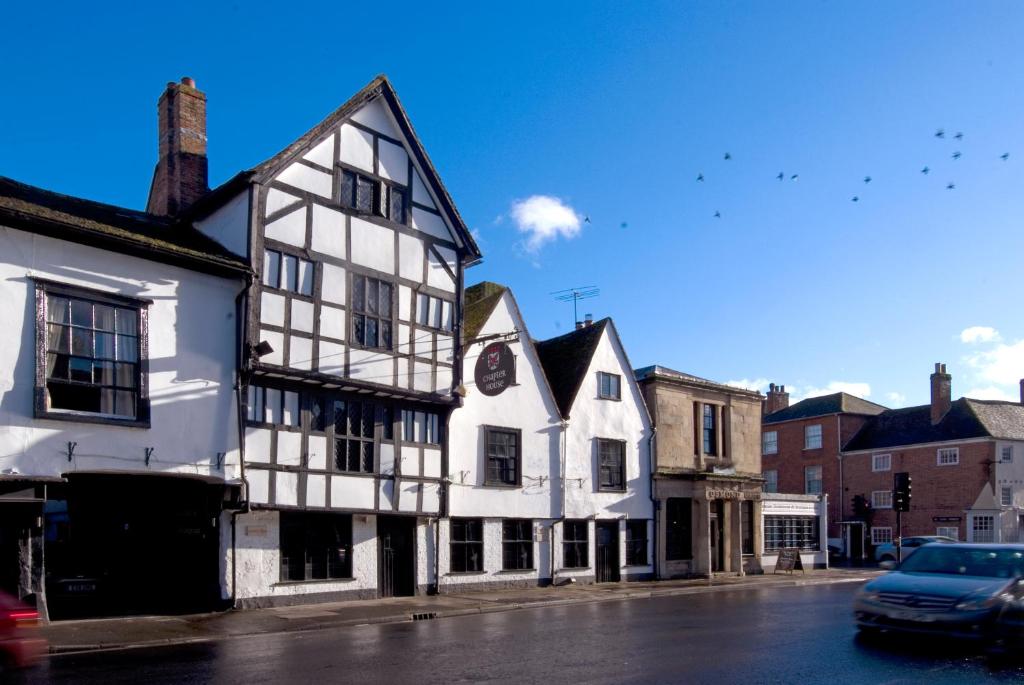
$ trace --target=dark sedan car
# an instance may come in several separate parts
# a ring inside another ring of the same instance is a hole
[[[924,545],[894,570],[867,583],[857,595],[853,607],[859,630],[867,632],[886,630],[919,633],[935,633],[958,637],[1016,642],[1024,640],[1024,544],[958,544]]]

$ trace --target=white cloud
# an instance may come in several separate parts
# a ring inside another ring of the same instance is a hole
[[[965,329],[960,333],[960,339],[962,343],[969,344],[996,342],[1000,341],[1001,337],[997,330],[991,327],[983,326],[973,326]]]
[[[869,383],[859,382],[831,381],[824,387],[800,387],[794,386],[790,388],[790,400],[791,404],[804,399],[841,392],[844,392],[862,398],[867,399],[871,394],[871,389]]]
[[[1024,340],[1011,344],[1001,343],[994,345],[991,349],[974,353],[966,357],[966,364],[974,370],[976,378],[987,384],[993,385],[1016,386],[1020,379],[1024,377]]]
[[[536,252],[546,243],[561,237],[571,239],[581,232],[581,218],[571,207],[558,198],[544,195],[534,195],[522,200],[514,201],[510,210],[510,214],[520,232],[527,235],[525,245],[527,251]]]
[[[726,381],[726,385],[743,389],[754,390],[762,392],[766,392],[769,385],[769,380],[765,378],[749,379],[744,378],[744,379]]]
[[[897,392],[888,392],[885,397],[891,407],[897,407],[905,404],[906,400],[906,396],[904,394]]]
[[[989,386],[987,387],[976,387],[967,391],[963,396],[975,399],[991,400],[1018,401],[1019,398],[1016,398],[1003,389],[995,386]]]

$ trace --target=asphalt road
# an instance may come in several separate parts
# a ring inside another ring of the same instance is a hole
[[[356,626],[311,632],[258,636],[210,643],[60,656],[14,680],[27,683],[300,683],[542,682],[547,683],[778,683],[925,683],[929,685],[1023,681],[1024,666],[994,666],[976,649],[950,643],[883,639],[866,643],[855,637],[849,606],[857,584],[846,584],[722,592],[655,599],[573,605],[400,624]]]

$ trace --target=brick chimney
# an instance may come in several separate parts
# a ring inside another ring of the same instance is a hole
[[[946,371],[946,365],[942,363],[935,363],[935,373],[930,375],[931,389],[931,425],[937,425],[949,410],[951,405],[951,376]]]
[[[767,415],[788,407],[789,405],[789,394],[785,390],[785,386],[771,383],[763,407],[763,415]]]
[[[183,77],[180,84],[170,82],[158,103],[159,159],[154,172],[147,208],[150,213],[167,216],[174,216],[183,212],[208,191],[208,173],[206,123],[206,95],[197,89],[193,78]]]

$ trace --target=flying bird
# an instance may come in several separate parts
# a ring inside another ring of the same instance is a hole
[[[938,129],[934,135],[938,138],[944,138],[945,134],[944,130],[940,128],[941,129]]]
[[[724,160],[726,160],[727,161],[732,159],[731,153],[727,152],[724,155]]]
[[[584,221],[584,223],[589,224],[591,223],[589,216],[585,216]]]
[[[781,181],[784,180],[785,175],[784,174],[784,173],[780,171],[777,176],[777,180]]]
[[[957,151],[952,154],[952,159],[954,160],[958,160],[961,158],[962,154],[961,152]]]
[[[701,173],[699,173],[696,179],[698,182],[702,182],[705,180],[703,174]]]
[[[853,196],[851,200],[853,202],[859,202],[859,197],[857,196]]]
[[[962,140],[963,138],[963,133],[958,131],[954,137],[957,140]]]
[[[921,169],[921,173],[925,175],[929,174],[930,170],[931,169],[927,166],[926,166]]]
[[[792,174],[790,178],[791,181],[795,181],[799,179],[799,174]]]
[[[714,218],[721,218],[721,213],[718,211],[716,211],[714,215]]]
[[[1007,161],[1009,157],[1009,153],[1007,152],[1008,153],[1003,153],[1000,157],[1003,161]]]
[[[951,182],[947,184],[946,188],[947,190],[951,190],[955,189],[955,184],[952,182]]]
[[[628,223],[626,222],[621,222],[620,227],[620,228],[624,229],[628,228]]]
[[[865,176],[863,180],[864,184],[868,184],[872,181],[872,177],[870,176]]]

